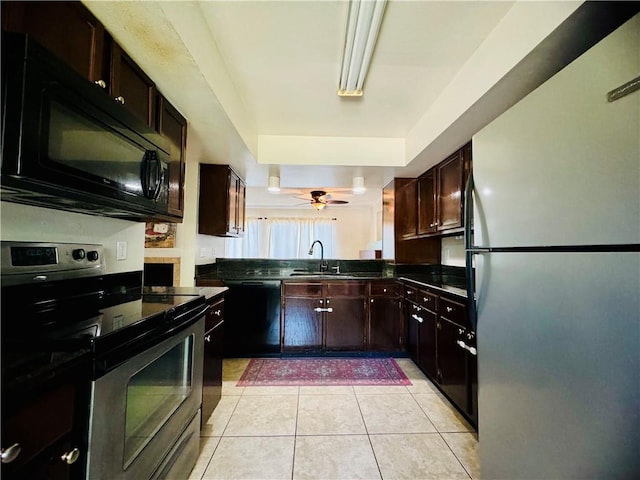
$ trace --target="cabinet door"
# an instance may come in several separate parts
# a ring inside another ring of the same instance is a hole
[[[111,96],[133,114],[153,129],[155,120],[155,86],[151,79],[144,73],[116,42],[112,41],[111,46],[110,90]]]
[[[395,297],[385,297],[379,296],[369,298],[369,322],[368,349],[372,351],[385,351],[389,352],[401,350],[402,343],[401,326],[401,300]]]
[[[467,352],[455,342],[465,340],[465,329],[445,319],[439,318],[437,325],[437,349],[438,379],[441,388],[458,407],[465,412],[468,411],[468,400],[469,396],[467,374]]]
[[[205,332],[203,374],[202,401],[202,408],[201,425],[205,424],[213,412],[220,400],[222,389],[222,373],[224,341],[224,323],[217,323],[215,328],[211,328]],[[207,316],[207,321],[209,321],[209,317],[213,315],[213,310]]]
[[[436,178],[435,171],[433,168],[418,178],[418,234],[427,234],[437,232],[436,203]]]
[[[437,228],[439,231],[462,226],[462,200],[463,160],[461,151],[458,151],[436,167],[437,173],[437,223]]]
[[[407,330],[407,334],[406,343],[407,351],[411,359],[418,365],[418,349],[419,321],[416,317],[418,316],[416,312],[418,311],[419,307],[411,302],[405,301],[405,310]]]
[[[395,205],[396,235],[401,238],[407,238],[416,236],[417,232],[417,181],[413,179],[406,184],[400,187],[396,188],[395,197]]]
[[[364,297],[350,298],[344,297],[326,298],[326,308],[331,308],[333,311],[325,313],[325,348],[328,350],[352,350],[363,351],[365,346],[365,316]]]
[[[418,348],[418,364],[425,374],[431,379],[435,380],[437,377],[437,355],[436,332],[437,314],[422,308],[418,314],[423,320],[419,325]]]
[[[236,232],[239,236],[243,235],[245,231],[246,211],[245,204],[246,206],[246,185],[242,180],[238,178],[237,210]]]
[[[106,56],[104,51],[105,35],[104,27],[97,20],[80,2],[73,2],[28,1],[26,2],[2,2],[2,30],[27,33],[64,62],[79,73],[91,81],[103,80],[105,83],[109,80],[105,74],[109,64],[105,60]]]
[[[164,135],[170,140],[170,154],[171,162],[169,166],[169,214],[181,218],[183,217],[184,207],[185,152],[186,146],[187,120],[163,97],[158,95],[158,110],[157,130]]]
[[[238,220],[238,197],[240,180],[237,174],[230,169],[228,187],[228,194],[227,229],[226,233],[234,236],[238,230],[237,224]]]
[[[322,350],[322,318],[323,320],[322,312],[315,311],[316,308],[322,308],[324,303],[322,299],[313,298],[285,297],[283,315],[282,330],[282,351],[289,351],[301,350],[314,351]]]
[[[244,217],[244,182],[228,165],[206,164],[200,164],[200,184],[198,232],[202,234],[221,236],[229,236],[236,237],[244,231],[244,218],[242,220],[242,229],[238,229],[238,208],[239,196],[242,195],[242,213]]]

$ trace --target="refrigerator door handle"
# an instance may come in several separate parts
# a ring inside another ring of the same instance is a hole
[[[473,171],[470,171],[465,187],[464,194],[464,230],[465,252],[465,267],[466,289],[469,306],[468,312],[470,325],[473,331],[477,331],[477,309],[474,284],[473,259],[474,252],[473,245],[472,229],[473,219],[473,198],[474,184]]]

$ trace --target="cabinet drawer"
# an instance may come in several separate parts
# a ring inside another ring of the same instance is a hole
[[[2,445],[3,451],[15,444],[19,444],[21,451],[15,460],[3,466],[2,477],[12,477],[8,472],[15,471],[23,466],[71,432],[73,427],[74,403],[76,393],[75,384],[66,383],[42,394],[39,398],[25,404],[16,412],[6,419],[3,413],[2,426]]]
[[[293,283],[283,282],[283,292],[284,296],[316,297],[320,297],[323,295],[321,283]]]
[[[224,319],[224,299],[220,299],[216,301],[214,300],[208,313],[205,320],[205,333],[211,329]]]
[[[405,300],[411,301],[412,302],[416,302],[418,290],[417,288],[413,287],[404,286],[403,289],[403,293]]]
[[[441,296],[438,310],[441,317],[462,326],[467,326],[467,320],[466,305]]]
[[[356,281],[350,281],[348,282],[327,282],[327,296],[329,297],[346,296],[350,297],[365,296],[365,283]]]
[[[400,290],[399,285],[394,282],[370,282],[370,295],[393,296],[397,296],[400,294]]]
[[[416,294],[416,303],[433,312],[437,312],[438,297],[435,295],[423,290],[418,290]]]

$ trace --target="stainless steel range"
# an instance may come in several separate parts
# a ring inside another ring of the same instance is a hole
[[[71,435],[76,449],[68,478],[117,479],[186,478],[198,456],[204,339],[204,318],[208,308],[203,297],[142,295],[142,272],[105,275],[102,246],[97,245],[3,242],[1,250],[2,270],[2,338],[3,464],[7,448],[17,445],[2,472],[8,478],[26,478],[51,459],[58,439],[40,447],[23,462],[25,439],[17,438],[23,433],[4,430],[9,420],[19,414],[23,399],[36,403],[57,385],[56,378],[63,369],[67,357],[84,366],[64,381],[74,386]],[[4,410],[5,403],[16,407]]]

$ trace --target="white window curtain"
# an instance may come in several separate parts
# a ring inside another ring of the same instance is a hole
[[[311,218],[247,218],[245,234],[243,238],[232,239],[227,242],[226,256],[230,258],[268,258],[275,259],[320,258],[320,248],[314,248],[313,258],[308,255],[309,248],[314,240],[319,240],[324,244],[324,258],[333,258],[336,221],[328,218],[317,219]]]

